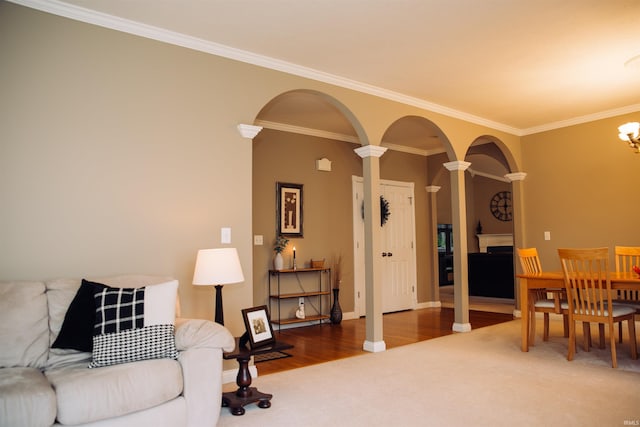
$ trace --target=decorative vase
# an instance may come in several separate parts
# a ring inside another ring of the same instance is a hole
[[[277,252],[274,258],[274,269],[277,270],[282,270],[284,261],[282,256],[281,253]]]
[[[343,316],[341,308],[339,302],[339,289],[332,289],[333,293],[333,305],[330,312],[330,320],[332,324],[340,324]]]

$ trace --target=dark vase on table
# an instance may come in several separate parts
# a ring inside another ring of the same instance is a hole
[[[339,289],[335,288],[331,291],[333,291],[333,305],[330,312],[330,320],[332,324],[340,324],[343,316],[341,308],[339,302]]]

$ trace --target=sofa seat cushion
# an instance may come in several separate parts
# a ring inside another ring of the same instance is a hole
[[[56,397],[54,391],[45,377],[39,369],[24,367],[0,368],[0,426],[25,427],[51,426],[56,418]]]
[[[98,369],[88,369],[85,362],[46,371],[46,375],[56,392],[57,404],[57,418],[59,423],[68,425],[81,424],[124,415],[156,406],[175,398],[181,394],[183,389],[182,369],[178,361],[170,359],[155,359],[105,367]]]

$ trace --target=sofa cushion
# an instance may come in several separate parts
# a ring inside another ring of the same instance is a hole
[[[56,416],[56,396],[51,386],[43,374],[37,368],[18,367],[14,368],[0,368],[0,426],[27,427],[49,426],[54,423]]]
[[[114,288],[101,285],[94,290],[95,306],[96,313],[93,342],[93,359],[89,366],[91,368],[142,360],[168,357],[176,359],[178,355],[175,345],[175,310],[178,282],[174,280],[166,283],[137,288]]]
[[[53,348],[72,349],[85,352],[91,352],[92,348],[95,317],[95,310],[94,293],[97,287],[104,287],[104,285],[82,279],[82,283],[67,310],[59,333],[52,345]]]
[[[2,313],[2,321],[0,327],[0,367],[44,367],[48,356],[49,336],[47,302],[44,282],[17,281],[15,282],[0,282],[0,313]]]
[[[50,342],[54,343],[61,330],[65,316],[70,305],[80,287],[81,283],[81,279],[57,279],[46,282],[47,294],[47,300],[49,311]],[[49,351],[49,357],[47,361],[47,369],[60,367],[68,364],[72,364],[82,361],[89,363],[91,359],[91,353],[70,349],[62,349],[51,347]],[[93,326],[93,319],[91,319],[91,326]]]
[[[48,307],[49,311],[50,342],[53,344],[57,339],[63,325],[66,314],[81,285],[81,279],[54,279],[46,282]],[[141,287],[166,282],[172,279],[164,276],[140,275],[121,275],[86,279],[92,282],[97,282],[114,287]],[[49,358],[47,362],[47,369],[56,368],[82,361],[91,362],[91,352],[84,352],[73,349],[63,349],[52,347],[49,351]],[[95,319],[93,316],[90,320],[92,329],[91,333],[93,336],[93,326]]]
[[[57,417],[60,424],[81,424],[115,417],[157,406],[178,396],[182,393],[183,382],[182,369],[177,361],[169,359],[156,359],[152,360],[110,366],[98,369],[87,369],[86,364],[80,363],[46,371],[46,376],[56,391],[58,412]]]

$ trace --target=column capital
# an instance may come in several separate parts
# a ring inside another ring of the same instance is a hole
[[[243,138],[252,139],[264,128],[260,126],[259,126],[243,124],[238,124],[237,128],[240,134]]]
[[[506,178],[511,182],[516,181],[522,181],[526,178],[527,174],[528,173],[522,172],[513,172],[515,173],[510,173],[503,176]]]
[[[387,150],[388,148],[374,145],[365,145],[353,150],[362,158],[371,157],[381,157]]]
[[[464,171],[469,168],[471,164],[470,162],[462,161],[453,161],[451,162],[443,163],[443,165],[446,169],[450,171],[459,170]]]
[[[441,186],[436,186],[432,185],[430,186],[426,186],[425,188],[428,193],[434,193],[438,192],[441,188]]]

